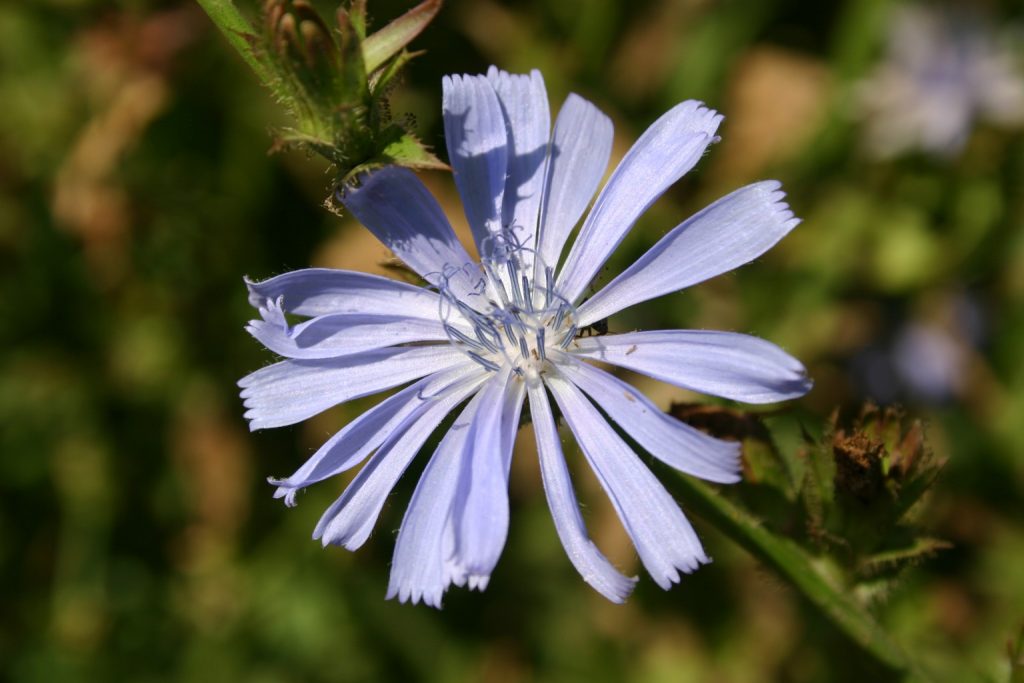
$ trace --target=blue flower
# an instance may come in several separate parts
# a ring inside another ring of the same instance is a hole
[[[887,58],[856,88],[856,109],[865,122],[865,143],[868,152],[879,159],[890,158],[915,149],[941,157],[951,157],[961,151],[979,119],[1003,126],[1019,126],[1024,123],[1024,82],[1016,62],[1019,56],[1013,49],[1014,35],[998,35],[977,8],[908,4],[894,8],[889,28]]]
[[[565,101],[552,130],[541,74],[511,75],[492,68],[486,76],[445,77],[443,109],[449,156],[481,259],[477,262],[461,246],[437,203],[414,174],[397,166],[379,169],[339,195],[343,205],[431,286],[423,288],[368,274],[330,269],[300,270],[249,285],[251,301],[262,315],[247,328],[259,341],[286,359],[257,371],[239,382],[252,430],[294,424],[342,402],[411,383],[347,425],[288,478],[271,481],[289,505],[298,490],[366,462],[351,484],[321,518],[313,537],[354,550],[367,540],[390,491],[446,415],[463,406],[426,465],[403,519],[396,543],[388,596],[438,606],[451,584],[484,589],[505,545],[509,521],[508,481],[513,445],[525,401],[532,417],[544,486],[558,536],[583,579],[611,601],[623,602],[637,580],[619,573],[589,539],[577,503],[553,415],[552,397],[622,521],[648,573],[664,589],[709,560],[681,509],[613,426],[612,422],[650,454],[687,474],[722,484],[739,481],[739,446],[710,437],[665,414],[633,387],[591,363],[598,360],[689,389],[749,403],[773,402],[801,396],[811,387],[801,364],[774,345],[754,337],[726,332],[674,330],[594,335],[593,326],[623,308],[709,279],[759,257],[798,224],[774,181],[756,183],[728,195],[681,223],[606,287],[584,300],[587,287],[637,219],[668,188],[695,165],[715,137],[722,116],[693,100],[677,105],[655,122],[626,155],[594,203],[561,267],[562,251],[604,176],[612,144],[612,123],[594,105],[573,94]],[[284,313],[308,318],[290,327]]]

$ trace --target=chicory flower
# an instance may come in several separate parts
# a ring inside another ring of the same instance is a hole
[[[692,476],[723,484],[739,481],[739,445],[715,439],[663,413],[641,393],[592,361],[623,367],[689,389],[752,404],[800,397],[811,387],[802,365],[775,345],[748,335],[714,331],[664,330],[602,335],[604,319],[627,307],[698,283],[757,258],[798,224],[775,181],[755,183],[724,197],[678,225],[621,275],[584,301],[588,286],[639,216],[697,162],[715,138],[722,116],[695,101],[682,102],[657,120],[629,151],[597,198],[562,262],[568,240],[604,176],[612,145],[612,121],[584,98],[570,94],[552,126],[541,74],[511,75],[492,68],[487,75],[444,78],[443,114],[450,162],[481,259],[466,253],[434,198],[412,172],[398,167],[383,167],[338,194],[343,205],[428,284],[424,288],[373,275],[330,269],[306,269],[249,284],[251,301],[262,315],[247,328],[261,343],[286,359],[252,373],[240,382],[252,430],[295,424],[339,403],[408,384],[336,433],[294,475],[272,482],[289,505],[298,490],[366,462],[316,527],[313,537],[354,551],[368,539],[391,489],[447,415],[459,411],[426,465],[404,517],[395,547],[388,596],[438,606],[451,584],[484,590],[505,544],[509,524],[508,469],[524,403],[532,416],[543,483],[558,536],[583,579],[611,601],[623,602],[637,579],[623,576],[589,539],[563,455],[552,398],[622,521],[648,573],[664,589],[709,560],[685,515],[613,424],[654,457]],[[307,318],[293,326],[286,313]]]
[[[998,34],[977,11],[936,5],[909,4],[895,9],[891,19],[886,58],[857,89],[857,110],[865,122],[865,144],[868,152],[878,158],[891,158],[915,149],[948,158],[960,153],[979,121],[1010,127],[1024,125],[1024,80],[1019,67],[1020,55],[1012,49],[1015,38]]]

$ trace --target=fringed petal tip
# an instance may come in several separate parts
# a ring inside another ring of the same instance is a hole
[[[284,295],[279,293],[276,297],[267,293],[267,289],[264,285],[271,282],[274,278],[258,282],[245,275],[243,279],[248,292],[248,301],[259,313],[266,322],[281,326],[287,329],[288,325],[284,315],[286,311],[284,303]]]
[[[407,586],[402,586],[400,589],[396,587],[389,588],[385,596],[385,600],[397,599],[399,603],[415,605],[421,603],[429,607],[436,609],[441,609],[443,597],[447,589],[435,590],[423,590],[417,589]]]
[[[703,102],[696,100],[685,100],[674,107],[669,113],[678,115],[683,114],[687,116],[680,121],[685,125],[678,128],[707,131],[709,138],[709,144],[718,142],[720,137],[715,134],[721,123],[724,119],[724,115],[709,107]]]
[[[786,234],[802,221],[796,217],[785,199],[787,194],[781,189],[782,185],[779,180],[765,180],[752,184],[763,192],[766,205],[771,212],[775,220],[783,227],[782,234]]]
[[[743,470],[743,453],[742,444],[738,441],[726,440],[706,435],[709,440],[715,443],[715,462],[719,464],[722,471],[720,476],[714,478],[702,477],[705,481],[709,481],[718,484],[731,485],[739,483],[743,480],[742,474]]]
[[[683,559],[675,564],[673,568],[669,571],[659,575],[651,573],[652,578],[658,586],[665,590],[669,590],[675,585],[681,582],[682,575],[687,574],[691,574],[697,570],[702,566],[711,563],[712,559],[704,553],[697,555],[693,555]]]
[[[484,575],[472,574],[467,577],[466,584],[468,589],[483,592],[487,587],[490,579],[490,575]]]
[[[254,319],[248,322],[243,329],[255,339],[263,344],[263,340],[266,336],[281,332],[282,328],[273,322],[264,319],[260,320]],[[287,332],[287,328],[283,331]]]
[[[258,379],[254,376],[259,372],[258,370],[244,376],[237,381],[236,384],[241,390],[241,397],[244,399],[248,395],[246,390]]]
[[[342,533],[332,524],[334,517],[329,509],[321,519],[314,530],[312,536],[313,540],[319,540],[324,548],[331,546],[347,547],[346,543],[350,540],[349,535],[342,530]]]
[[[453,559],[448,559],[443,562],[442,574],[439,580],[423,582],[399,571],[393,565],[391,578],[385,599],[396,599],[401,603],[415,605],[422,602],[425,606],[441,610],[444,596],[452,586],[465,587],[469,581],[469,577],[464,569]],[[484,579],[484,586],[477,589],[482,591],[486,584],[488,577]]]
[[[262,318],[267,324],[283,329],[287,331],[290,327],[285,317],[284,300],[284,296],[281,295],[275,298],[269,298],[265,299],[264,304],[258,308],[258,310]]]
[[[288,507],[297,507],[297,495],[300,489],[289,485],[289,479],[280,479],[272,477],[267,477],[267,482],[276,488],[273,494],[273,499],[284,499],[284,504]]]
[[[723,475],[713,480],[705,479],[717,484],[728,485],[732,485],[737,484],[743,481],[742,470],[742,461],[741,448],[739,443],[737,443],[736,455],[734,459],[722,462],[722,469],[732,470],[727,474],[723,473]]]
[[[511,79],[542,79],[542,73],[537,69],[533,69],[527,74],[513,74],[501,69],[494,65],[491,65],[486,72],[486,78],[493,83]]]
[[[268,425],[263,424],[259,416],[260,414],[258,410],[250,407],[243,415],[243,418],[249,422],[248,427],[250,432],[254,432],[263,429],[268,428]]]
[[[446,585],[427,588],[420,586],[404,584],[397,586],[390,586],[384,599],[396,599],[401,603],[415,605],[419,603],[435,609],[442,609],[443,598],[450,586],[463,587],[481,592],[487,589],[491,575],[475,575],[456,570],[448,575]]]
[[[616,604],[624,604],[633,592],[639,579],[636,575],[628,577],[620,573],[613,576],[603,576],[593,577],[585,575],[580,575],[584,581],[606,599]]]
[[[243,418],[249,422],[249,431],[252,432],[284,426],[289,422],[282,422],[276,415],[273,410],[263,406],[255,405],[251,402],[255,399],[243,396],[243,406],[248,409],[243,414]]]
[[[487,81],[489,75],[481,74],[474,74],[465,73],[461,74],[451,74],[443,76],[442,81],[442,89],[448,88],[459,87],[469,83],[480,82],[482,83]]]

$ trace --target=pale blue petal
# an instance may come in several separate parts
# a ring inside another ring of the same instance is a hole
[[[483,391],[480,406],[470,427],[460,484],[465,489],[465,496],[461,496],[453,513],[455,524],[455,563],[466,572],[470,587],[483,586],[496,565],[506,541],[509,521],[508,474],[513,444],[523,397],[523,382],[513,379],[510,367],[506,367],[491,379]]]
[[[677,504],[644,464],[573,384],[559,377],[547,375],[545,380],[584,454],[614,506],[646,569],[658,585],[665,589],[679,581],[679,570],[689,573],[708,561],[697,536]]]
[[[570,347],[574,354],[620,366],[690,390],[748,403],[768,403],[792,399],[807,393],[812,385],[802,364],[777,346],[759,338],[737,333],[697,330],[667,330],[638,332],[577,339]]]
[[[456,538],[455,522],[451,514],[445,526],[442,542],[443,557],[447,558],[444,563],[444,581],[446,586],[453,585],[461,587],[467,584],[467,575],[465,569],[459,565],[455,556]],[[465,487],[461,485],[461,476],[453,501],[453,510],[461,506],[466,493]],[[463,457],[470,457],[464,448]]]
[[[351,356],[321,360],[286,360],[258,370],[238,381],[251,430],[283,426],[297,423],[342,402],[382,391],[448,368],[465,363],[466,356],[449,343],[434,346],[398,347],[369,351]]]
[[[326,479],[356,466],[385,441],[408,417],[427,403],[435,401],[460,387],[463,383],[481,378],[485,372],[476,362],[468,361],[462,365],[428,376],[386,399],[352,421],[330,439],[294,473],[288,478],[270,481],[279,487],[275,492],[275,498],[285,497],[288,504],[293,504],[296,490]]]
[[[696,164],[705,150],[715,139],[715,134],[722,117],[698,102],[686,101],[671,109],[648,128],[626,155],[599,196],[567,258],[558,280],[560,294],[570,301],[577,300],[638,218],[673,184]]]
[[[591,103],[575,94],[570,94],[560,110],[556,120],[549,153],[541,212],[538,252],[541,261],[545,266],[556,269],[567,239],[593,197],[606,171],[613,143],[613,125],[611,119]]]
[[[284,307],[283,296],[279,296],[274,299],[260,299],[257,308],[263,322],[275,327],[286,330],[290,327]],[[250,300],[253,300],[253,296],[250,292]]]
[[[483,378],[464,384],[434,401],[424,403],[405,420],[402,426],[390,435],[339,498],[324,513],[314,531],[313,537],[325,544],[341,545],[350,550],[359,548],[370,535],[388,495],[431,434],[449,412],[479,388]]]
[[[622,603],[632,591],[637,578],[628,578],[617,571],[589,538],[578,505],[545,389],[542,385],[529,388],[530,410],[535,433],[543,484],[556,530],[569,559],[585,581],[605,597],[615,603]]]
[[[449,285],[455,295],[476,306],[470,293],[474,291],[480,278],[478,269],[457,238],[438,203],[412,171],[396,166],[388,166],[362,176],[360,187],[350,187],[339,193],[339,198],[348,210],[403,262],[433,285],[440,286],[449,275]]]
[[[458,486],[469,428],[479,406],[482,392],[478,392],[470,401],[445,435],[430,460],[420,479],[403,519],[395,547],[387,595],[388,599],[396,597],[402,602],[410,601],[415,604],[421,600],[428,605],[439,608],[444,593],[453,581],[445,570],[454,551],[451,530],[451,514]]]
[[[253,320],[246,326],[247,331],[271,351],[286,358],[301,359],[322,359],[357,354],[365,351],[414,342],[445,341],[449,338],[435,308],[431,319],[418,318],[389,314],[359,313],[342,313],[323,315],[287,329],[264,320]]]
[[[630,267],[580,306],[578,312],[580,326],[588,325],[634,304],[685,288],[731,270],[758,257],[773,246],[800,222],[791,212],[777,181],[764,181],[744,187],[720,199],[685,221],[670,232]]]
[[[511,227],[524,247],[533,248],[536,242],[538,209],[540,205],[544,172],[544,164],[551,127],[548,101],[542,75],[535,69],[529,75],[509,74],[492,66],[486,74],[497,96],[503,112],[508,135],[507,173],[503,197],[502,224]]]
[[[403,315],[426,318],[437,313],[439,306],[439,294],[423,288],[371,274],[324,268],[311,268],[289,272],[260,282],[246,281],[249,292],[249,301],[255,308],[263,308],[267,302],[283,298],[283,309],[288,312],[309,317],[338,313],[369,313]]]
[[[508,137],[504,116],[496,94],[491,84],[485,76],[453,75],[444,77],[442,82],[444,127],[449,159],[468,222],[478,247],[490,236],[500,231],[508,154]]]
[[[560,361],[556,363],[562,375],[583,390],[621,428],[648,452],[667,464],[685,473],[710,481],[721,483],[735,483],[740,481],[740,447],[738,443],[723,441],[709,436],[661,411],[645,396],[627,383],[589,364],[575,360],[567,354],[560,354]]]

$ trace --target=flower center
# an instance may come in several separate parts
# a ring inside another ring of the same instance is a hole
[[[484,254],[478,267],[475,292],[460,300],[446,284],[448,278],[444,278],[440,288],[442,299],[440,315],[451,343],[487,370],[497,372],[507,365],[514,374],[528,381],[537,381],[549,362],[548,349],[566,349],[577,334],[576,309],[555,290],[553,269],[540,262],[536,254],[511,238],[511,233],[494,237],[482,246]]]

